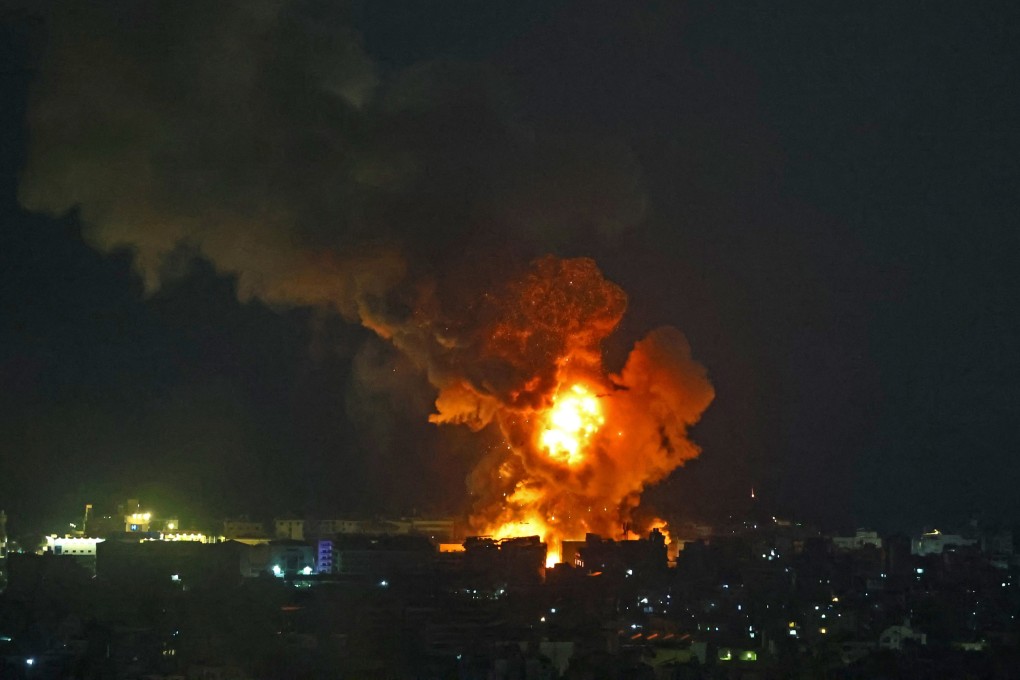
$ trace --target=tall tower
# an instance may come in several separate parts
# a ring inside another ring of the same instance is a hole
[[[7,517],[4,510],[0,510],[0,559],[6,558],[7,552],[7,536],[6,527]]]

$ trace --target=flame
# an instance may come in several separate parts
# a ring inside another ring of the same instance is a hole
[[[575,471],[589,461],[590,449],[606,420],[600,400],[591,387],[576,381],[565,389],[560,389],[551,399],[550,407],[536,410],[534,418],[529,418],[527,422],[536,422],[536,447],[545,454],[547,462],[566,471]],[[521,480],[505,498],[511,519],[488,525],[485,532],[497,539],[520,536],[537,535],[547,546],[546,566],[551,568],[562,560],[562,541],[571,538],[583,538],[583,531],[579,537],[564,533],[570,530],[560,526],[573,513],[567,513],[567,517],[558,519],[550,502],[550,490],[547,485]],[[500,471],[500,475],[509,475],[513,472],[504,464]]]
[[[551,568],[561,561],[561,549],[558,543],[549,543],[553,540],[554,534],[550,526],[537,514],[532,514],[525,518],[508,521],[493,527],[487,534],[497,540],[516,537],[531,536],[539,536],[547,545],[546,567]],[[533,502],[538,500],[537,496],[533,496]]]
[[[478,431],[493,423],[503,438],[491,447],[468,481],[478,501],[471,519],[472,530],[497,539],[537,535],[547,546],[547,566],[561,561],[563,540],[582,540],[588,531],[607,538],[622,539],[645,486],[659,481],[700,451],[687,437],[687,428],[695,423],[715,395],[702,366],[692,359],[688,342],[680,331],[669,327],[657,329],[635,345],[619,374],[610,374],[602,364],[601,342],[616,328],[626,307],[626,295],[617,285],[605,279],[593,261],[583,258],[567,260],[550,257],[537,259],[521,277],[485,294],[471,315],[484,320],[467,342],[441,345],[458,353],[440,364],[432,375],[440,389],[432,422],[467,426]]]
[[[561,553],[561,549],[557,547],[558,548],[549,548],[547,552],[546,565],[547,568],[552,568],[562,561]]]
[[[553,405],[544,416],[545,428],[540,435],[540,443],[551,459],[571,465],[577,464],[584,460],[585,450],[593,436],[605,422],[598,400],[582,384],[574,384],[569,390],[553,397]]]
[[[656,518],[651,523],[648,528],[648,532],[657,529],[663,534],[665,545],[669,546],[672,542],[671,536],[668,530],[668,526],[666,521],[662,519]]]

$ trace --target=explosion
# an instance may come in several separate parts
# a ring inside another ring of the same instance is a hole
[[[585,450],[592,437],[605,422],[597,400],[583,385],[575,384],[564,394],[553,396],[552,405],[544,417],[546,423],[540,437],[541,445],[552,459],[572,465],[583,461]]]
[[[559,561],[562,541],[582,539],[587,531],[622,538],[644,486],[659,481],[700,450],[686,438],[687,427],[695,423],[715,395],[702,367],[692,359],[685,336],[673,327],[658,328],[634,346],[620,374],[609,374],[602,365],[601,343],[617,326],[626,308],[626,296],[618,286],[604,279],[593,260],[545,257],[535,261],[526,273],[497,294],[487,294],[490,322],[478,331],[480,351],[471,358],[471,370],[441,386],[432,422],[466,424],[478,430],[495,423],[503,440],[473,474],[472,489],[479,498],[471,523],[478,532],[500,538],[538,534],[549,546],[549,564]]]
[[[644,221],[647,204],[640,165],[629,146],[538,125],[506,106],[503,87],[473,65],[431,62],[382,79],[340,3],[180,3],[177,21],[168,22],[158,4],[123,1],[75,4],[74,11],[52,11],[28,115],[32,141],[19,187],[20,202],[30,211],[79,214],[93,244],[107,251],[127,246],[149,292],[176,278],[189,257],[207,258],[221,274],[230,275],[242,300],[258,298],[273,307],[306,306],[330,310],[378,335],[362,344],[360,357],[375,357],[382,340],[397,350],[391,357],[354,362],[351,383],[377,393],[426,395],[389,415],[418,418],[436,391],[432,422],[470,427],[491,442],[469,479],[474,530],[500,537],[538,533],[555,552],[560,541],[593,532],[621,537],[642,491],[700,452],[685,435],[713,398],[712,388],[679,330],[660,327],[638,342],[617,375],[603,367],[601,342],[620,324],[628,298],[590,259],[540,258],[521,268],[518,258],[549,246],[611,238]],[[387,449],[394,455],[425,456],[389,425],[375,429],[373,415],[349,406],[346,415],[365,436],[363,452]],[[102,50],[87,37],[103,35]],[[375,366],[393,360],[393,371]]]

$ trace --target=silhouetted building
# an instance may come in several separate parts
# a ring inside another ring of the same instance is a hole
[[[584,545],[578,549],[578,565],[590,572],[598,571],[611,574],[638,575],[644,576],[665,574],[668,568],[667,551],[663,534],[657,529],[653,529],[647,539],[616,541],[602,538],[595,534],[587,533]]]
[[[210,544],[190,541],[178,542],[149,541],[135,542],[108,540],[97,544],[96,569],[97,577],[114,585],[135,586],[177,583],[186,585],[223,583],[230,584],[239,582],[241,577],[241,557],[250,547],[232,541]]]
[[[514,585],[527,585],[536,584],[541,581],[547,554],[547,547],[538,536],[529,536],[497,540],[490,537],[470,537],[465,540],[464,566],[466,572],[479,582],[488,585],[499,583]]]
[[[387,579],[396,576],[423,573],[433,564],[437,551],[426,537],[414,535],[368,535],[364,534],[342,535],[337,536],[334,546],[334,572],[341,575],[369,577],[375,579]]]

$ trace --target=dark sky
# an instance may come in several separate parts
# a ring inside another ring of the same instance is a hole
[[[2,2],[2,203],[0,209],[0,505],[24,528],[131,494],[188,517],[297,512],[452,510],[465,507],[465,479],[486,439],[426,422],[434,394],[414,364],[351,319],[346,286],[372,290],[386,271],[367,255],[399,246],[417,279],[433,281],[455,301],[483,279],[545,253],[591,257],[631,296],[627,317],[605,351],[616,368],[632,342],[662,323],[683,329],[718,395],[691,437],[704,448],[701,457],[646,494],[649,504],[713,518],[741,506],[751,487],[775,511],[824,524],[906,527],[967,520],[1020,520],[1020,327],[1018,115],[1020,12],[1015,3],[533,2],[363,2],[214,3],[59,3],[27,11]],[[307,253],[324,253],[364,268],[335,289]],[[342,302],[323,306],[324,286]]]

